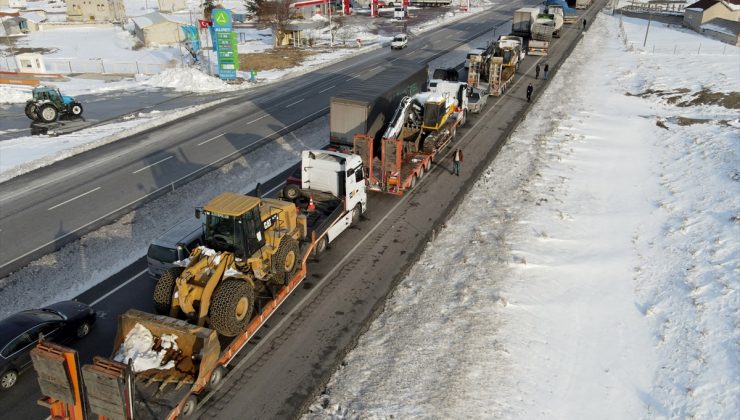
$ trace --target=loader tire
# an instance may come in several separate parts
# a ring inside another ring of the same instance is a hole
[[[164,315],[169,315],[172,305],[172,300],[177,278],[179,277],[183,270],[182,268],[170,268],[165,271],[157,282],[153,293],[154,307],[157,314]]]
[[[221,281],[219,285],[215,289],[210,307],[210,326],[220,334],[227,337],[233,337],[245,331],[251,318],[254,307],[254,291],[253,286],[244,280],[232,278],[228,278]]]
[[[298,243],[292,237],[286,236],[281,242],[277,252],[273,257],[271,267],[273,275],[273,281],[279,285],[283,285],[290,281],[297,270],[298,266],[299,250]]]

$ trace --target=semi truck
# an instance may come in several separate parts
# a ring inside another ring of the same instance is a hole
[[[454,139],[458,127],[464,124],[468,113],[467,100],[468,88],[467,83],[433,79],[429,83],[430,91],[403,98],[383,135],[379,148],[374,137],[362,134],[356,135],[354,139],[354,153],[362,157],[366,182],[368,190],[397,195],[403,195],[405,191],[413,189],[417,183],[431,168],[432,162]]]
[[[425,90],[428,77],[428,70],[426,65],[399,60],[385,65],[380,71],[365,79],[361,79],[334,95],[330,100],[330,144],[342,150],[351,150],[353,146],[353,139],[356,134],[370,135],[379,141],[382,134],[382,130],[390,119],[402,98]]]
[[[591,4],[591,0],[576,0],[575,7],[577,9],[587,9]]]
[[[549,47],[555,32],[556,26],[555,16],[548,14],[539,14],[536,19],[531,28],[531,34],[528,46],[528,55],[535,55],[546,56],[548,53]]]
[[[295,202],[227,193],[218,196],[199,210],[204,216],[204,242],[210,248],[198,247],[182,265],[176,283],[170,291],[169,300],[177,303],[179,309],[168,314],[153,314],[132,309],[120,316],[111,357],[96,356],[91,364],[81,366],[75,350],[42,341],[31,354],[44,397],[40,404],[50,407],[53,418],[83,419],[82,413],[113,419],[171,419],[192,414],[196,409],[198,402],[217,386],[228,372],[228,367],[249,341],[307,276],[307,261],[354,223],[366,209],[367,201],[362,158],[358,156],[323,150],[302,151],[303,185]],[[296,228],[300,234],[300,251],[293,249],[292,257],[279,259],[277,266],[256,261],[265,258],[258,254],[289,255],[280,251],[279,236],[287,240]],[[128,348],[158,356],[156,362],[137,367],[138,362]],[[212,318],[206,322],[198,314],[203,312],[204,305],[209,307],[229,319],[214,322]],[[166,302],[155,292],[155,308]],[[233,237],[217,227],[230,226],[233,230]],[[275,270],[286,276],[281,280],[272,275]],[[248,257],[243,250],[257,250]]]
[[[512,35],[524,37],[529,39],[531,26],[534,22],[540,13],[540,9],[535,7],[531,7],[529,8],[522,8],[515,10],[512,23]]]
[[[578,18],[576,10],[568,6],[567,2],[564,0],[546,0],[545,4],[548,14],[560,14],[563,18],[565,24],[571,24],[576,22]]]

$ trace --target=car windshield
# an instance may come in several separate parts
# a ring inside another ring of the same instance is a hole
[[[402,36],[396,36],[395,38],[394,36],[394,41],[396,41],[400,42],[404,41],[404,37]]]

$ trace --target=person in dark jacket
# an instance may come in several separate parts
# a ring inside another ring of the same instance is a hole
[[[530,101],[533,91],[533,87],[531,83],[530,83],[527,88],[526,92],[527,102],[531,102]]]
[[[538,79],[539,77],[540,71],[540,67],[539,63],[537,63],[535,69],[535,78]]]
[[[587,25],[587,21],[584,17],[583,22],[583,30],[585,30]]]
[[[458,148],[458,149],[455,150],[453,157],[453,174],[459,176],[460,172],[460,167],[463,160],[463,154],[462,150]]]
[[[544,80],[548,80],[549,64],[545,64],[544,69]]]

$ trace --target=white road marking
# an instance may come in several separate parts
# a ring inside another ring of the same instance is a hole
[[[248,125],[260,120],[269,116],[269,114],[266,114],[262,116],[250,121],[246,123]]]
[[[285,106],[285,108],[288,108],[299,103],[303,101],[305,99],[301,99],[297,101],[292,103]]]
[[[101,187],[96,187],[96,188],[81,194],[49,208],[48,207],[48,211],[50,211],[61,206],[66,204],[72,201],[87,195],[101,189]]]
[[[327,91],[335,87],[335,85],[333,85],[323,90],[319,91],[319,93],[322,93]]]
[[[90,306],[94,306],[101,302],[111,295],[127,285],[140,276],[149,270],[144,270],[133,276],[133,277],[122,283],[115,288],[89,304]]]
[[[173,155],[169,156],[156,162],[132,172],[133,174],[137,174],[138,173],[161,163],[170,159],[174,157]]]
[[[225,133],[221,133],[221,134],[215,136],[209,139],[202,142],[198,143],[198,146],[201,146],[205,144],[222,136]]]

